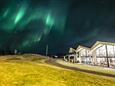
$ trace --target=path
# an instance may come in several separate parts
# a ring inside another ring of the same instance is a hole
[[[49,59],[44,62],[51,65],[53,65],[64,68],[76,71],[79,71],[92,74],[104,76],[111,77],[115,78],[115,75],[106,73],[99,72],[90,70],[82,69],[76,67],[72,67],[61,64],[57,62],[56,63],[56,59]]]

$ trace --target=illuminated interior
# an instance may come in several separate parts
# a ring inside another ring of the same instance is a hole
[[[83,63],[90,64],[92,62],[91,53],[90,55],[90,50],[86,48],[82,48],[79,52],[79,58],[81,58],[81,62]]]
[[[107,64],[107,56],[109,60],[109,62],[111,65],[115,65],[115,46],[111,45],[103,45],[100,47],[97,46],[96,51],[96,56],[98,65],[99,64]]]

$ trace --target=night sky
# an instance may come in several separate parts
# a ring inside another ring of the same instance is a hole
[[[88,46],[90,46],[98,40],[101,41],[110,41],[115,42],[115,0],[0,0],[0,50],[3,51],[12,51],[16,49],[21,52],[36,53],[45,54],[46,45],[50,46],[49,47],[49,54],[63,54],[67,53],[69,48],[72,47],[76,47],[80,44]]]

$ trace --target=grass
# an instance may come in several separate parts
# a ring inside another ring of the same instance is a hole
[[[115,69],[111,69],[97,66],[93,66],[84,64],[75,64],[67,62],[60,60],[57,61],[57,62],[65,65],[79,68],[89,70],[100,72],[105,73],[114,74],[115,76]]]
[[[115,80],[114,78],[110,78],[106,77],[98,76],[90,74],[68,70],[57,68],[52,67],[45,64],[41,63],[41,59],[42,60],[46,59],[41,57],[43,56],[26,55],[21,55],[19,56],[7,56],[1,57],[0,62],[0,86],[115,86]],[[37,61],[38,64],[33,64],[33,62],[37,62],[34,60],[34,61],[31,59],[35,58]],[[14,59],[17,58],[19,59]],[[10,59],[11,58],[13,59]]]

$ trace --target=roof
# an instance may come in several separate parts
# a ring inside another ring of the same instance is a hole
[[[115,43],[111,42],[106,42],[98,41],[90,48],[93,49],[98,45],[100,44],[105,45],[115,45]]]
[[[95,47],[101,47],[103,45],[114,45],[115,47],[115,42],[109,42],[105,41],[107,42],[98,41],[95,43],[94,44],[91,48],[85,46],[79,45],[76,49],[72,48],[69,49],[69,51],[70,53],[82,51],[80,50],[84,49],[91,50],[92,51],[98,48]],[[101,44],[101,45],[100,46],[100,44]]]
[[[69,53],[72,53],[77,51],[73,48],[70,48],[69,51]]]
[[[83,46],[79,45],[76,50],[77,52],[83,49],[91,50],[89,49],[91,48]]]

